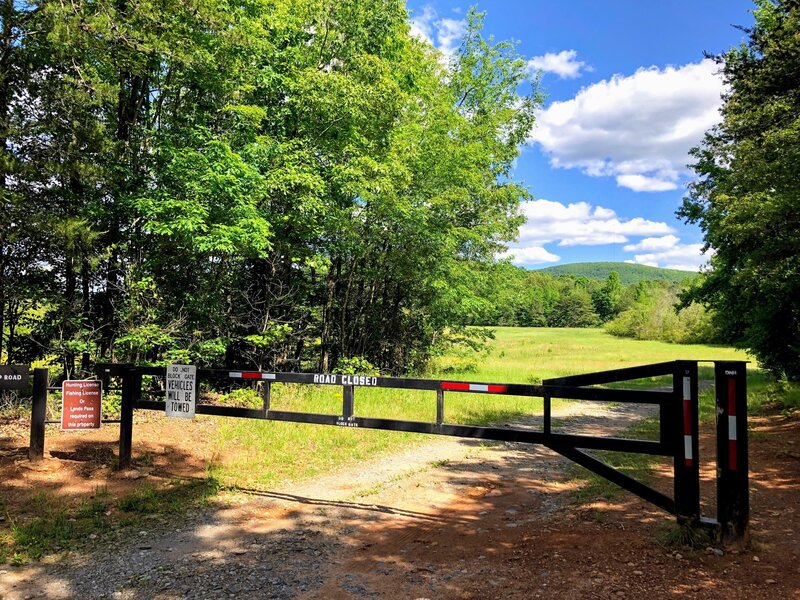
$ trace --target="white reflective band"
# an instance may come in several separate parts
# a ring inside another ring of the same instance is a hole
[[[691,400],[691,383],[689,377],[683,377],[683,400]]]
[[[736,420],[736,416],[728,416],[728,439],[732,441],[737,440]]]
[[[488,385],[480,384],[469,384],[469,390],[472,391],[478,391],[487,392],[489,391],[489,387]]]
[[[269,373],[262,373],[261,377],[264,379],[274,380],[276,378],[275,374]]]
[[[684,435],[685,454],[685,458],[690,460],[693,458],[692,453],[692,436],[688,435]]]
[[[242,373],[240,372],[229,372],[229,377],[232,378],[240,378],[242,377]]]

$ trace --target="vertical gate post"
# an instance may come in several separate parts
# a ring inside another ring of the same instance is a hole
[[[673,379],[673,399],[675,410],[669,412],[673,414],[672,427],[675,453],[674,458],[674,486],[675,512],[680,522],[698,523],[700,519],[699,463],[698,406],[698,365],[696,361],[677,361]]]
[[[265,417],[269,416],[270,405],[271,401],[271,384],[269,381],[265,381],[262,393],[262,400]]]
[[[444,421],[444,390],[440,387],[437,391],[436,419],[436,425],[442,425]]]
[[[352,417],[354,414],[354,386],[350,385],[343,385],[343,417],[348,418]]]
[[[746,545],[749,541],[749,474],[748,451],[746,363],[742,361],[715,362],[715,376],[717,420],[717,519],[720,525],[721,542],[725,544],[736,543]]]
[[[122,370],[121,379],[122,379],[121,402],[120,428],[119,449],[119,459],[118,470],[130,469],[131,461],[132,435],[133,419],[133,410],[135,393],[134,388],[136,382],[134,379],[133,367],[129,366],[125,366]],[[141,380],[141,376],[139,376],[139,383]]]
[[[550,435],[552,432],[552,414],[551,397],[549,393],[545,392],[543,399],[543,430],[546,435]]]
[[[33,375],[33,387],[29,452],[29,459],[33,461],[43,459],[44,453],[45,435],[46,408],[48,397],[48,369],[44,368],[35,368]]]

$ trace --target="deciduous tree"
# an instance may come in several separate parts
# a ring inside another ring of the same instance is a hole
[[[722,123],[708,133],[702,145],[694,150],[695,170],[700,178],[692,185],[680,213],[688,221],[701,225],[708,248],[713,249],[712,267],[684,299],[701,301],[714,308],[716,319],[727,337],[753,352],[764,366],[795,379],[800,378],[800,180],[797,175],[800,170],[800,5],[792,0],[758,0],[747,43],[716,58],[728,88],[722,110]]]

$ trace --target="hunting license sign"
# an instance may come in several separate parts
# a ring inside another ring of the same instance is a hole
[[[101,382],[94,380],[65,380],[62,385],[62,403],[61,430],[73,430],[96,429],[100,428],[102,412],[102,391]]]

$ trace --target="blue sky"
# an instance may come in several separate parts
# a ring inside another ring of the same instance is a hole
[[[697,228],[680,222],[675,215],[693,173],[685,166],[691,161],[687,151],[701,140],[703,132],[718,122],[723,87],[715,65],[704,58],[704,52],[719,53],[743,42],[746,35],[733,26],[752,24],[751,0],[666,0],[660,3],[628,0],[549,2],[512,0],[479,3],[475,6],[486,13],[484,32],[498,40],[515,39],[532,73],[542,73],[542,87],[547,97],[529,141],[517,163],[514,176],[530,190],[536,200],[522,205],[528,219],[511,251],[515,263],[532,268],[579,261],[626,261],[695,271],[708,259],[699,253],[703,238]],[[408,1],[413,31],[447,54],[457,46],[469,4],[446,0]]]

